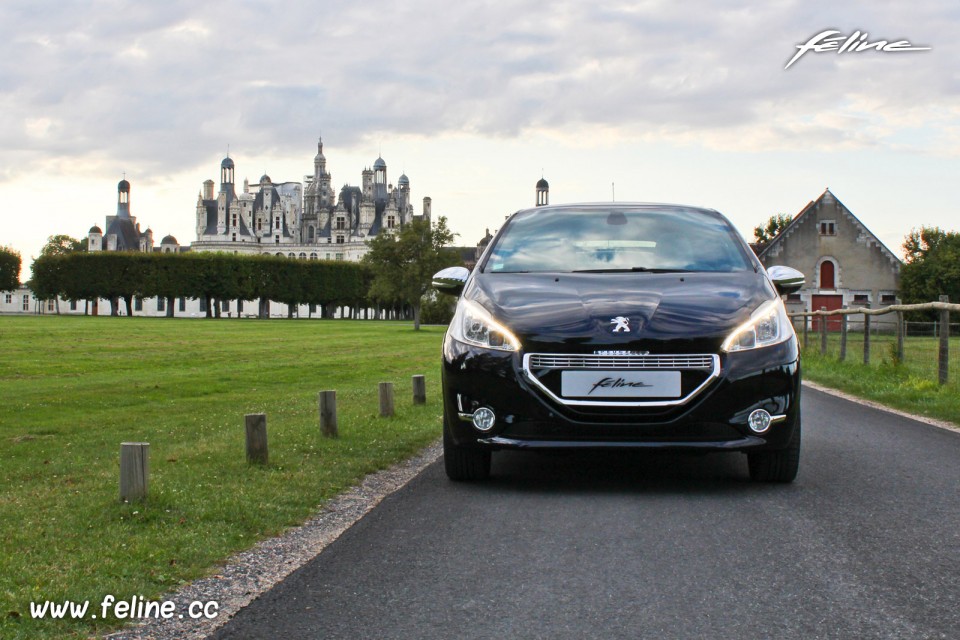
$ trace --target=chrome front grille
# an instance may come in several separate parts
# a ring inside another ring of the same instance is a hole
[[[634,369],[655,370],[659,369],[674,370],[713,370],[715,356],[707,354],[679,355],[611,355],[569,354],[529,354],[529,368],[534,369]]]
[[[526,379],[550,398],[563,405],[589,407],[663,407],[683,405],[701,393],[714,380],[721,376],[720,355],[712,354],[619,355],[611,354],[554,354],[533,353],[524,355],[521,368]],[[677,399],[617,400],[588,400],[562,397],[555,379],[566,370],[597,370],[601,371],[640,370],[680,371],[685,376],[694,376],[693,380],[685,389],[684,395]],[[554,390],[544,382],[552,376]]]

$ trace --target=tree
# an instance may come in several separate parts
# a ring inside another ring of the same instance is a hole
[[[768,243],[782,231],[793,220],[790,215],[781,213],[772,216],[763,224],[754,228],[754,240],[757,244],[764,245]]]
[[[367,243],[370,249],[363,261],[371,267],[373,277],[370,287],[370,296],[383,302],[392,303],[400,302],[409,305],[413,310],[415,331],[420,329],[421,298],[429,288],[433,274],[445,267],[458,264],[459,260],[456,252],[446,247],[456,235],[447,228],[445,217],[440,217],[434,227],[428,220],[416,219],[404,225],[398,233],[382,232]]]
[[[960,233],[944,231],[938,227],[924,227],[912,230],[904,240],[905,263],[901,270],[900,279],[901,298],[904,303],[919,303],[937,301],[940,295],[947,294],[952,302],[960,302]]]
[[[87,240],[82,241],[65,234],[49,236],[47,242],[41,250],[40,258],[44,259],[67,255],[72,253],[83,252],[87,250]],[[31,282],[31,288],[39,300],[55,300],[56,306],[56,314],[60,314],[59,301],[63,291],[59,287],[61,283],[59,276],[51,280],[52,272],[48,270],[39,278],[35,277]],[[55,287],[50,288],[53,283],[57,283]]]
[[[87,250],[87,240],[79,240],[68,235],[61,234],[48,237],[47,242],[41,250],[41,256],[45,256],[64,255],[70,253]]]
[[[16,289],[20,286],[19,277],[21,266],[21,257],[19,253],[11,248],[4,247],[0,247],[0,291],[11,291]]]

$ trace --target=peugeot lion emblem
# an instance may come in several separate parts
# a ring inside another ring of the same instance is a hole
[[[629,318],[621,316],[611,319],[610,324],[615,325],[612,330],[614,333],[621,332],[630,332],[629,322]]]

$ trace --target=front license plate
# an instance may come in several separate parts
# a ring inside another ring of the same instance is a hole
[[[563,371],[561,378],[561,392],[564,397],[613,398],[647,398],[651,397],[674,398],[681,396],[681,375],[679,371]]]

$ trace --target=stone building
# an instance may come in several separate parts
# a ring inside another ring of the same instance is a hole
[[[765,267],[784,265],[797,269],[806,275],[806,286],[798,292],[788,297],[787,306],[789,312],[818,310],[822,307],[832,310],[847,307],[876,307],[896,304],[902,262],[827,188],[819,198],[805,206],[780,233],[757,253]],[[839,328],[839,316],[828,321],[828,328]]]
[[[190,246],[195,250],[271,254],[306,259],[358,260],[368,251],[366,240],[380,233],[398,230],[415,217],[411,198],[410,181],[406,174],[398,177],[396,188],[388,182],[386,162],[379,156],[371,167],[362,170],[360,187],[346,184],[337,193],[332,187],[332,175],[328,172],[321,138],[314,161],[313,174],[305,176],[304,181],[275,183],[266,174],[253,186],[245,179],[240,195],[235,190],[235,163],[229,156],[221,162],[219,191],[215,194],[213,180],[206,180],[196,202],[197,241]],[[421,215],[429,221],[431,217],[431,199],[425,196]]]
[[[117,211],[115,215],[106,216],[105,224],[106,232],[95,224],[88,232],[88,251],[132,251],[149,252],[155,250],[152,230],[141,231],[140,226],[135,216],[131,215],[130,200],[131,183],[124,178],[118,184],[118,190]],[[180,248],[173,237],[168,235],[163,239],[161,251],[179,251]]]

